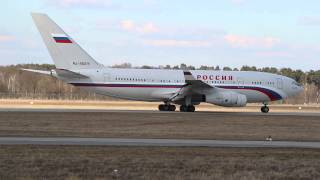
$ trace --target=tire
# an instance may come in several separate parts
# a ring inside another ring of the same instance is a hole
[[[187,107],[187,112],[195,112],[195,107],[192,105],[191,105]]]
[[[261,112],[264,113],[268,113],[269,112],[269,108],[270,107],[265,106],[261,107]]]
[[[180,106],[180,111],[183,112],[187,112],[187,106],[183,105]]]
[[[160,104],[158,107],[159,111],[164,111],[165,108],[163,107],[166,105]]]
[[[183,112],[195,112],[195,107],[192,105],[187,106],[183,105],[180,106],[180,111]]]
[[[176,106],[174,105],[169,105],[169,111],[175,111],[176,110]]]
[[[176,106],[174,105],[170,105],[160,104],[158,107],[159,111],[175,111],[176,110]]]
[[[164,105],[164,111],[170,111],[170,106],[168,105]]]

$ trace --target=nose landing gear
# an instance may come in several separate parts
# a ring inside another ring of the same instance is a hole
[[[268,108],[267,104],[263,104],[265,105],[261,107],[261,112],[264,113],[268,113],[269,111],[269,106]]]

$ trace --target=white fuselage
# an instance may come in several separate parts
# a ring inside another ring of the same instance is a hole
[[[185,79],[182,70],[145,69],[128,69],[106,68],[100,69],[91,69],[73,70],[73,71],[90,77],[90,79],[79,79],[67,80],[68,83],[102,95],[132,100],[149,101],[165,101],[180,90],[185,84]],[[260,102],[266,102],[280,100],[298,94],[303,88],[294,80],[284,76],[261,72],[226,71],[193,70],[191,72],[195,79],[200,80],[215,87],[220,91],[232,91],[247,96],[247,103]],[[204,94],[211,93],[206,91],[207,92],[198,92]]]
[[[32,17],[53,60],[57,69],[49,72],[43,71],[26,69],[27,71],[36,72],[49,75],[50,74],[71,84],[103,95],[125,99],[145,101],[164,101],[165,103],[159,106],[159,110],[166,110],[174,111],[176,107],[169,104],[171,103],[180,104],[180,110],[184,112],[195,112],[194,106],[203,102],[214,104],[227,107],[242,107],[251,102],[261,102],[265,104],[270,101],[280,100],[297,94],[302,91],[302,87],[292,79],[282,76],[268,73],[258,72],[216,71],[194,70],[194,71],[151,69],[117,69],[104,67],[96,61],[87,53],[68,35],[51,19],[46,14],[38,13],[32,13]],[[263,112],[270,111],[264,107]]]

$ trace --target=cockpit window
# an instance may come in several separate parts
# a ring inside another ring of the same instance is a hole
[[[302,87],[302,84],[299,83],[295,81],[293,81],[292,84],[297,86]]]

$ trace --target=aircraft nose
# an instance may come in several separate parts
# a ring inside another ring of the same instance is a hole
[[[304,90],[304,86],[299,86],[298,89],[298,93],[302,92]]]
[[[303,86],[299,84],[300,85],[295,85],[297,86],[293,89],[296,89],[296,94],[297,94],[301,93],[304,89],[304,86]]]
[[[294,96],[300,93],[304,90],[304,87],[299,83],[294,80],[292,80],[291,83],[291,90],[288,91],[292,93],[288,93],[292,95],[289,96]]]

